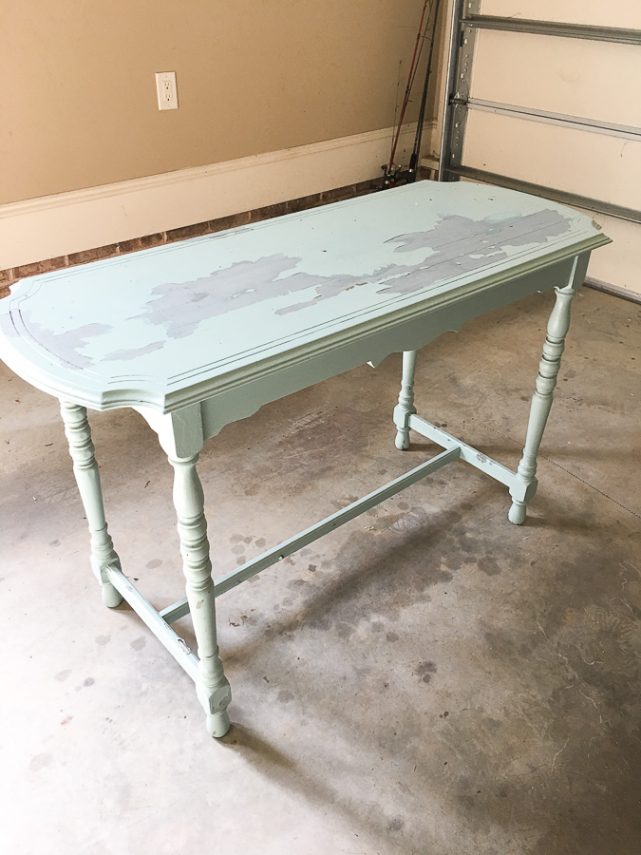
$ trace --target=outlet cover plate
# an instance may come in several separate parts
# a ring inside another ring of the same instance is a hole
[[[166,71],[155,73],[158,107],[159,110],[167,110],[178,109],[178,104],[176,80],[176,73],[173,71]]]

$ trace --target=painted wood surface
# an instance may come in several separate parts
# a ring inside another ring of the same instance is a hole
[[[409,416],[417,413],[414,403],[414,381],[417,351],[405,351],[403,354],[401,387],[397,405],[394,410],[394,422],[397,427],[397,434],[395,440],[396,447],[400,450],[407,450],[409,446]]]
[[[60,408],[73,465],[73,470],[85,512],[90,535],[90,558],[92,570],[100,582],[103,604],[113,608],[120,604],[122,598],[116,589],[110,583],[107,572],[109,567],[121,569],[120,560],[115,550],[106,522],[100,476],[89,425],[86,408],[61,400]]]
[[[577,258],[570,280],[565,287],[555,289],[556,296],[555,303],[548,321],[547,331],[531,404],[525,443],[522,457],[519,463],[516,475],[516,482],[509,490],[513,500],[508,516],[511,523],[521,524],[525,521],[527,504],[534,494],[536,486],[537,455],[551,408],[566,337],[570,324],[570,313],[572,300],[583,281],[587,270],[587,257]]]
[[[224,673],[217,642],[214,588],[206,521],[204,513],[204,499],[202,486],[196,470],[198,454],[185,458],[168,458],[174,470],[174,487],[173,494],[186,586],[186,592],[198,646],[199,669],[197,687],[198,697],[206,712],[206,725],[211,736],[222,737],[229,729],[230,723],[226,709],[231,699],[231,690]]]
[[[242,228],[34,278],[18,284],[0,306],[0,355],[15,371],[45,391],[97,409],[134,404],[165,413],[273,371],[274,364],[306,362],[310,355],[394,326],[408,317],[505,282],[590,250],[608,241],[589,218],[552,202],[501,189],[466,183],[419,183]],[[396,349],[395,341],[379,343],[377,359]]]

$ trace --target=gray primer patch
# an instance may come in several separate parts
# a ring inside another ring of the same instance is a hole
[[[380,284],[377,294],[410,294],[450,278],[454,278],[486,266],[488,260],[499,261],[507,258],[506,247],[546,242],[550,238],[564,233],[570,229],[569,222],[554,210],[547,209],[535,214],[510,218],[501,221],[485,220],[479,221],[456,215],[443,218],[433,229],[395,236],[386,242],[399,244],[394,251],[398,253],[428,250],[427,255],[419,262],[408,265],[389,265],[379,269],[362,281],[353,281],[352,287],[364,284]],[[328,285],[317,285],[315,300],[327,298],[337,293],[333,282]],[[312,305],[313,300],[280,310],[281,313]]]
[[[164,341],[157,341],[140,347],[127,349],[123,349],[115,351],[106,355],[104,359],[115,360],[125,360],[135,358],[162,349],[164,345]]]
[[[504,248],[542,243],[569,230],[569,223],[558,212],[549,209],[530,215],[509,218],[498,222],[489,220],[476,221],[457,215],[443,219],[435,235],[430,231],[400,235],[387,242],[401,242],[394,252],[407,252],[428,247],[436,252],[404,274],[401,267],[396,268],[399,278],[377,292],[399,294],[410,293],[443,280],[471,272],[485,266],[488,260],[499,261],[508,257]]]
[[[386,242],[399,244],[393,251],[403,253],[425,250],[426,254],[421,261],[410,264],[390,264],[364,275],[339,274],[327,276],[295,270],[302,258],[279,254],[236,263],[190,282],[157,285],[145,312],[132,318],[144,318],[153,324],[165,326],[170,339],[190,335],[202,320],[263,301],[315,289],[313,297],[276,310],[276,314],[285,314],[315,305],[319,300],[329,299],[347,290],[365,285],[378,285],[377,294],[410,294],[441,281],[468,273],[487,265],[488,260],[499,261],[507,258],[506,247],[540,244],[569,230],[569,222],[556,211],[548,209],[536,213],[499,220],[476,220],[456,215],[443,218],[432,230],[397,235]]]
[[[302,258],[276,254],[253,261],[237,262],[228,267],[189,282],[162,284],[153,289],[154,298],[148,304],[144,313],[132,317],[132,319],[144,318],[152,324],[165,326],[168,338],[180,338],[190,335],[204,319],[224,314],[262,301],[295,293],[314,287],[322,288],[322,293],[317,299],[330,297],[358,284],[365,284],[362,277],[339,275],[327,277],[294,271]]]
[[[132,316],[132,319],[144,318],[153,324],[165,326],[169,338],[180,338],[190,335],[200,322],[205,318],[221,314],[236,308],[242,308],[277,292],[258,294],[260,290],[273,283],[280,274],[294,268],[300,259],[277,254],[254,261],[237,262],[226,268],[213,272],[208,276],[184,283],[165,283],[153,289],[154,299],[150,300],[144,313]]]
[[[53,332],[34,320],[30,319],[28,313],[23,311],[23,320],[30,333],[40,346],[57,357],[58,359],[78,368],[85,368],[92,365],[94,360],[82,353],[82,349],[88,341],[111,330],[112,326],[96,323],[88,324],[59,333]]]

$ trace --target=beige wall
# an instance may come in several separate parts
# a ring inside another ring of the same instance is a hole
[[[0,88],[0,204],[232,159],[387,127],[393,124],[399,63],[408,61],[423,0],[185,0],[179,3],[162,0],[113,0],[106,4],[86,0],[32,0],[22,3],[0,0],[0,70],[7,85]],[[176,70],[180,110],[158,112],[155,98],[154,71]]]

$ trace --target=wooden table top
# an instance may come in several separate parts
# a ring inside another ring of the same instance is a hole
[[[98,408],[146,403],[163,410],[179,407],[196,385],[206,395],[208,382],[254,365],[259,368],[286,352],[359,335],[449,295],[487,286],[609,242],[590,217],[543,199],[486,185],[421,182],[215,234],[30,278],[13,287],[11,296],[0,302],[0,356],[20,375],[47,392]]]

